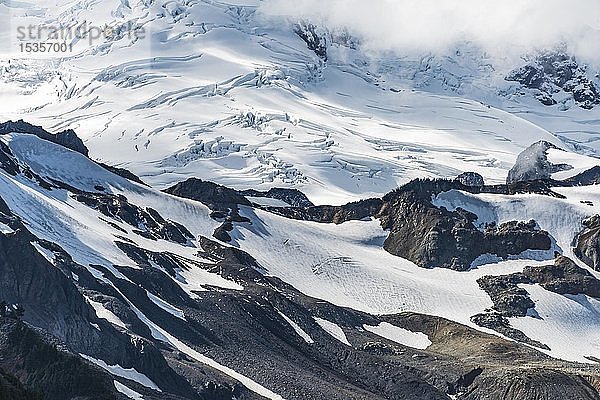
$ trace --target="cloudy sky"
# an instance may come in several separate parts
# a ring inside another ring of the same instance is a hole
[[[404,52],[414,50],[424,50],[442,53],[458,41],[470,40],[493,54],[521,54],[525,51],[538,48],[549,48],[565,43],[573,54],[591,60],[600,61],[600,0],[500,0],[496,1],[482,0],[265,0],[261,9],[268,16],[279,18],[284,17],[305,18],[330,27],[342,27],[357,36],[372,50],[395,50]]]

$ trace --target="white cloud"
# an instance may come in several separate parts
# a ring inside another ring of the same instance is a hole
[[[442,52],[458,42],[466,40],[471,41],[492,54],[503,55],[520,55],[529,50],[554,47],[564,43],[573,54],[588,59],[600,60],[600,0],[498,0],[494,1],[484,0],[264,0],[260,9],[266,16],[301,18],[330,27],[344,28],[362,40],[363,44],[372,50],[419,51]]]

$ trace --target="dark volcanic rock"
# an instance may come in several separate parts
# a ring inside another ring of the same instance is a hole
[[[54,134],[49,133],[41,127],[30,124],[22,120],[20,120],[15,122],[9,121],[0,124],[0,135],[14,132],[17,133],[23,133],[35,135],[42,139],[47,140],[82,154],[88,157],[88,150],[81,139],[76,134],[73,130],[67,130]]]
[[[495,254],[504,258],[510,255],[515,255],[529,249],[548,250],[552,247],[548,233],[537,229],[535,222],[509,222],[482,232],[475,227],[473,223],[477,216],[460,208],[454,211],[436,207],[431,202],[432,196],[440,192],[440,186],[450,185],[448,181],[414,181],[383,197],[385,203],[377,216],[381,219],[382,227],[391,231],[383,247],[390,253],[410,260],[423,267],[441,267],[467,271],[476,258],[484,254]]]
[[[185,244],[194,237],[184,226],[176,222],[163,219],[161,215],[151,208],[142,209],[128,202],[124,196],[120,195],[113,195],[101,193],[88,193],[80,191],[73,194],[74,199],[90,207],[99,211],[106,216],[112,218],[122,221],[134,227],[140,228],[134,232],[146,238],[155,240],[159,238],[181,244]]]
[[[465,186],[471,187],[482,188],[485,184],[483,176],[477,173],[473,172],[463,172],[454,179]]]
[[[576,238],[576,246],[574,250],[575,255],[587,265],[596,270],[600,270],[600,215],[596,215],[583,221],[585,228]]]
[[[314,52],[319,57],[325,61],[327,61],[327,40],[325,35],[317,33],[317,29],[315,25],[307,22],[300,22],[294,25],[294,32],[306,43],[308,48]]]
[[[535,307],[535,303],[530,299],[527,291],[517,286],[518,284],[527,283],[531,283],[530,279],[526,274],[515,273],[515,274],[500,276],[485,276],[477,280],[479,285],[491,298],[494,304],[493,308],[505,317],[522,317],[526,316],[528,310]]]
[[[16,377],[0,369],[0,399],[21,400],[42,400],[42,396],[40,394],[34,393],[26,389]]]
[[[578,64],[575,58],[561,52],[547,52],[539,55],[527,65],[514,70],[507,76],[505,80],[518,82],[526,88],[530,89],[536,98],[545,105],[552,105],[558,102],[552,97],[559,93],[570,93],[576,104],[585,109],[590,109],[600,103],[600,91],[586,74],[586,68]]]
[[[570,186],[580,186],[595,185],[600,183],[600,166],[595,166],[583,172],[572,177],[566,179],[561,182],[564,184]]]
[[[598,391],[589,384],[584,377],[574,375],[561,371],[543,368],[520,369],[514,368],[507,368],[502,370],[497,370],[490,374],[486,374],[479,379],[475,380],[473,385],[465,393],[460,396],[461,399],[470,400],[498,399],[511,400],[553,400],[564,399],[595,400],[599,399]]]
[[[596,279],[590,272],[578,266],[568,257],[558,256],[555,260],[555,264],[538,267],[531,267],[529,266],[524,269],[524,275],[528,276],[531,281],[538,283],[547,290],[560,294],[572,294],[570,295],[584,294],[591,297],[600,298],[600,280]]]
[[[201,202],[214,210],[221,210],[235,207],[238,205],[245,205],[250,206],[251,204],[246,198],[235,190],[210,182],[194,178],[190,178],[164,190],[167,193]]]
[[[213,236],[219,240],[227,242],[231,241],[231,236],[227,233],[233,230],[233,222],[249,222],[248,218],[242,217],[239,213],[239,205],[248,206],[252,205],[244,196],[233,189],[210,182],[194,178],[190,178],[171,187],[164,191],[173,195],[198,201],[204,204],[213,211],[211,218],[224,223],[214,231]]]
[[[237,192],[244,196],[273,198],[284,201],[292,207],[311,207],[315,205],[308,199],[304,193],[296,189],[278,188],[272,188],[265,192],[259,191],[251,189]]]
[[[279,215],[294,219],[314,221],[318,222],[339,224],[351,220],[359,220],[371,217],[377,214],[383,204],[382,199],[368,199],[350,203],[340,206],[335,206],[325,205],[306,207],[291,207],[287,208],[271,207],[262,207],[265,209]]]
[[[0,317],[0,369],[19,377],[20,382],[18,384],[13,381],[13,385],[22,392],[24,387],[28,394],[27,399],[44,399],[53,400],[88,399],[109,400],[118,399],[112,377],[107,373],[85,362],[81,358],[62,349],[54,343],[48,342],[45,338],[22,322]],[[18,399],[18,397],[1,397],[5,399]],[[4,389],[0,388],[0,394]]]

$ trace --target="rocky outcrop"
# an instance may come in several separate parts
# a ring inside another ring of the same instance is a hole
[[[350,203],[340,206],[334,206],[326,205],[306,207],[290,207],[286,208],[272,207],[263,207],[263,208],[276,214],[284,216],[288,218],[326,223],[332,223],[339,224],[347,221],[364,219],[372,216],[377,215],[383,204],[382,199],[368,199]]]
[[[473,172],[463,172],[454,179],[464,186],[478,188],[483,188],[485,184],[483,176],[477,173]]]
[[[277,188],[272,188],[265,192],[252,189],[250,189],[237,192],[243,196],[258,197],[262,197],[276,199],[283,201],[293,207],[311,207],[315,205],[306,197],[306,195],[297,189]]]
[[[440,186],[447,186],[448,183],[425,181],[414,181],[385,196],[383,206],[377,215],[381,220],[382,227],[390,232],[384,243],[384,248],[390,253],[410,260],[423,267],[440,267],[458,270],[468,270],[476,258],[484,254],[495,254],[504,258],[510,255],[515,255],[529,249],[546,250],[551,249],[551,241],[547,232],[537,229],[535,222],[509,222],[497,227],[491,226],[483,232],[477,229],[474,223],[478,216],[459,208],[453,211],[434,206],[431,201],[432,196],[439,193]]]
[[[585,67],[578,64],[575,58],[561,52],[546,52],[539,55],[528,64],[511,72],[506,78],[507,81],[516,81],[526,88],[530,89],[535,97],[544,105],[552,105],[557,104],[557,99],[568,94],[576,104],[585,109],[590,109],[600,103],[600,91],[587,75]]]
[[[0,124],[0,135],[11,133],[23,133],[35,135],[42,139],[47,140],[82,154],[88,156],[89,151],[82,141],[73,130],[69,129],[55,134],[50,133],[39,126],[33,125],[22,120],[15,121],[17,122],[9,121]]]
[[[539,141],[530,146],[518,155],[515,165],[509,171],[507,179],[507,184],[513,184],[517,182],[543,180],[547,180],[551,179],[551,174],[573,168],[565,164],[552,164],[547,157],[547,151],[550,149],[557,149],[557,147],[550,143],[545,141]]]
[[[575,255],[587,265],[595,270],[600,270],[600,215],[596,215],[583,221],[585,228],[582,232],[580,232],[576,238],[576,245],[574,251]]]
[[[213,233],[213,237],[225,242],[231,241],[231,236],[228,234],[234,229],[233,222],[249,222],[248,218],[242,217],[239,213],[239,205],[250,206],[253,204],[236,190],[210,182],[194,178],[190,178],[164,190],[165,192],[173,195],[198,201],[204,204],[212,210],[211,217],[217,221],[222,222],[221,226],[217,227]]]
[[[511,275],[497,276],[485,276],[477,280],[479,285],[490,297],[494,304],[493,308],[505,317],[523,317],[527,315],[528,310],[535,307],[535,303],[530,299],[527,291],[517,286],[518,284],[531,283],[531,279],[526,274],[516,273]]]
[[[125,197],[121,195],[113,195],[101,193],[89,193],[78,191],[72,195],[74,199],[90,207],[99,211],[106,216],[126,223],[136,228],[134,232],[146,238],[154,240],[161,239],[181,244],[185,244],[194,237],[184,226],[173,221],[166,220],[157,212],[151,208],[143,209],[129,203]],[[113,223],[113,226],[120,230],[119,226]]]
[[[507,318],[528,316],[535,317],[535,312],[530,312],[536,307],[526,290],[517,285],[522,284],[538,284],[549,291],[563,295],[568,294],[574,295],[583,294],[592,297],[600,298],[600,281],[587,271],[579,267],[569,258],[557,254],[553,264],[539,267],[526,266],[522,273],[514,273],[509,275],[495,276],[485,276],[477,280],[478,284],[490,297],[493,302],[493,308],[485,313],[475,315],[470,319],[478,325],[497,331],[512,339],[538,347],[547,349],[547,346],[532,340],[521,332],[511,327]]]
[[[164,190],[165,192],[173,195],[198,201],[206,205],[213,210],[217,210],[221,211],[231,208],[237,208],[237,205],[245,205],[250,206],[251,204],[246,198],[235,190],[224,186],[194,178],[190,178]]]
[[[318,28],[314,25],[308,22],[302,21],[294,25],[294,32],[306,43],[308,48],[313,51],[316,55],[322,59],[322,60],[327,61],[327,41],[326,36],[322,33],[317,32]]]
[[[538,283],[545,289],[562,295],[567,294],[575,295],[584,294],[591,297],[600,298],[600,280],[596,279],[590,272],[578,266],[569,257],[559,256],[555,259],[555,264],[538,267],[525,267],[523,274],[533,282]]]
[[[0,394],[5,390],[10,390],[10,396],[1,398],[6,399],[19,399],[19,395],[24,399],[56,400],[89,399],[115,400],[120,398],[113,383],[113,378],[106,372],[84,361],[79,357],[67,351],[58,344],[50,341],[21,321],[0,317],[0,370],[5,371],[5,379],[10,380],[12,389],[5,388],[0,384]]]

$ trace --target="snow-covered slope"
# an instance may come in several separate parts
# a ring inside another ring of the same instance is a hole
[[[110,1],[96,2],[72,2],[57,6],[51,1],[36,4],[34,13],[25,2],[2,6],[15,23],[44,21],[47,25],[90,21],[97,26],[133,24],[144,29],[144,38],[133,40],[125,34],[112,40],[78,41],[72,53],[32,60],[19,53],[13,37],[11,59],[2,66],[3,97],[8,99],[1,115],[4,119],[25,117],[55,131],[75,127],[91,151],[92,158],[132,170],[153,186],[165,187],[192,175],[238,188],[301,187],[315,203],[337,203],[382,194],[416,177],[451,177],[467,169],[480,173],[490,182],[502,182],[518,153],[536,140],[545,140],[565,149],[570,147],[561,137],[586,143],[568,132],[592,133],[597,111],[574,109],[564,111],[497,95],[501,86],[513,84],[498,82],[502,70],[493,73],[482,66],[481,53],[467,51],[446,60],[431,55],[418,60],[387,55],[375,62],[348,43],[332,39],[326,62],[313,53],[288,24],[268,19],[260,12],[259,2],[228,3],[207,1]]]
[[[0,288],[32,309],[25,312],[25,321],[65,343],[66,348],[113,375],[109,391],[132,398],[199,398],[434,399],[461,398],[485,387],[492,399],[503,398],[495,388],[504,384],[515,364],[535,373],[533,393],[547,370],[575,379],[564,393],[582,393],[598,381],[599,273],[578,259],[574,247],[586,219],[600,213],[600,187],[593,169],[584,186],[562,181],[598,166],[600,107],[580,108],[570,92],[552,92],[557,104],[541,105],[539,89],[503,79],[520,65],[497,63],[466,42],[447,55],[370,54],[353,37],[300,21],[266,17],[258,0],[83,0],[0,3],[0,13],[12,21],[0,31],[4,56],[0,62],[0,120],[25,119],[54,132],[74,128],[89,150],[89,157],[28,133],[2,132],[0,141],[0,272],[8,277]],[[414,233],[422,222],[432,229],[416,239],[426,257],[446,251],[436,238],[447,233],[461,251],[489,232],[507,248],[533,232],[552,245],[526,247],[524,252],[485,251],[459,271],[420,263],[418,257],[391,252],[388,241],[398,225]],[[84,21],[98,27],[113,26],[111,38],[72,41],[73,49],[61,54],[23,54],[14,36],[18,25],[73,26]],[[482,175],[487,186],[468,187],[446,180],[415,204],[401,205],[405,198],[383,195],[416,178],[453,178],[468,170]],[[340,205],[369,197],[377,209],[357,202],[346,209],[289,206],[285,199],[250,196],[240,203],[226,199],[243,195],[227,188],[263,190],[276,187],[300,189],[315,204]],[[59,323],[48,317],[47,303],[61,298],[46,294],[34,296],[36,279],[47,279],[50,287],[68,288],[72,297]],[[194,201],[160,191],[189,178],[197,178],[226,186],[212,186]],[[539,182],[504,182],[516,160],[527,173],[541,160],[551,166]],[[12,269],[14,252],[45,274],[22,277]],[[136,173],[147,185],[112,173],[100,162]],[[574,260],[567,271],[559,267],[555,252]],[[504,223],[532,221],[528,228],[521,224],[502,237]],[[132,39],[124,25],[143,30],[143,37]],[[569,275],[548,284],[549,270]],[[579,72],[598,84],[592,70],[577,66]]]

